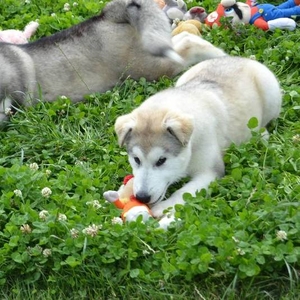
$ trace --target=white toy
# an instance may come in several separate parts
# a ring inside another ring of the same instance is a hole
[[[0,42],[4,42],[14,44],[27,44],[30,38],[36,31],[39,25],[37,21],[32,21],[25,27],[24,31],[10,29],[8,30],[0,31]]]

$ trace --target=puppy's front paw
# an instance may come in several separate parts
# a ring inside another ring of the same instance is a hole
[[[167,230],[170,225],[172,222],[176,222],[176,220],[174,216],[175,215],[170,215],[172,216],[164,216],[159,222],[159,227],[165,230]]]
[[[168,210],[173,212],[173,210],[174,208],[169,204],[165,201],[164,201],[157,204],[152,207],[151,206],[151,211],[153,215],[155,218],[159,218],[163,216],[164,215],[164,211],[170,209]]]
[[[156,218],[159,218],[163,216],[163,213],[164,209],[165,208],[161,207],[162,206],[158,204],[156,205],[152,207],[151,206],[151,211],[152,215]]]

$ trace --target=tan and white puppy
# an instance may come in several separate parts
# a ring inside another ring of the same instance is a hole
[[[282,99],[280,86],[274,74],[264,65],[256,61],[244,58],[225,56],[219,58],[211,59],[198,64],[183,74],[178,80],[175,87],[167,89],[156,94],[148,99],[140,106],[127,115],[120,116],[116,121],[115,128],[120,146],[126,146],[131,166],[135,177],[134,184],[134,195],[141,201],[150,205],[155,217],[162,217],[164,210],[175,205],[184,203],[183,194],[188,193],[193,195],[203,188],[207,188],[210,183],[224,174],[223,151],[232,143],[238,144],[248,140],[251,136],[250,130],[247,126],[249,119],[255,116],[258,120],[258,128],[266,126],[272,119],[277,118],[280,112]],[[187,176],[192,179],[163,202],[165,194],[170,185]],[[160,222],[162,227],[166,228],[173,219],[164,217]]]

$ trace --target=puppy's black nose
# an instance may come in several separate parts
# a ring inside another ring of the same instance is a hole
[[[151,196],[146,193],[142,192],[138,193],[136,195],[137,200],[138,200],[143,203],[145,203],[145,204],[150,202],[151,198]]]

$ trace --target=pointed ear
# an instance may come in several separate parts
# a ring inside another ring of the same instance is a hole
[[[164,122],[164,126],[167,131],[172,135],[185,147],[188,143],[192,134],[194,128],[194,124],[193,117],[187,114],[175,112],[168,112],[165,117]]]
[[[118,142],[120,146],[124,146],[129,137],[132,130],[136,123],[131,114],[126,114],[128,115],[125,115],[118,117],[115,123],[115,131],[118,137]]]

